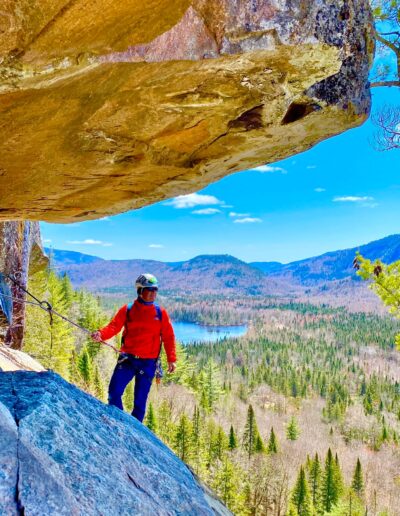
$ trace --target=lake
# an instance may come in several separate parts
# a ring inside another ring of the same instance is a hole
[[[229,326],[208,326],[185,322],[173,322],[173,326],[175,333],[176,339],[183,344],[187,344],[194,341],[199,342],[215,342],[227,337],[239,337],[244,335],[247,331],[247,325]]]

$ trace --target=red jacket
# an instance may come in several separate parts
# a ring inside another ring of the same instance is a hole
[[[161,307],[162,321],[159,320],[156,309],[154,305],[146,305],[136,300],[133,304],[129,314],[129,321],[127,321],[127,305],[123,305],[108,325],[100,330],[102,340],[107,340],[119,333],[127,322],[127,333],[124,337],[124,343],[121,348],[121,351],[145,358],[157,358],[159,354],[161,342],[163,342],[167,357],[168,362],[176,362],[176,357],[175,336],[167,311]]]

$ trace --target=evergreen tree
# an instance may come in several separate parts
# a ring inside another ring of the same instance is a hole
[[[299,474],[291,497],[291,501],[296,509],[299,516],[313,516],[314,512],[313,510],[313,506],[306,477],[305,472],[303,466],[301,466]]]
[[[28,304],[24,344],[24,351],[39,359],[43,366],[53,370],[68,380],[69,379],[71,355],[73,348],[74,340],[72,328],[67,322],[57,316],[49,317],[48,313]],[[47,300],[55,310],[65,316],[69,315],[70,304],[66,298],[62,280],[53,272],[48,269],[34,274],[29,281],[28,288],[36,297]]]
[[[156,414],[152,403],[150,401],[148,408],[145,420],[145,425],[155,434],[157,434],[158,426],[158,424]]]
[[[93,387],[95,396],[102,401],[106,400],[105,399],[105,391],[103,382],[101,378],[99,370],[97,364],[94,368]]]
[[[256,450],[256,445],[257,437],[259,433],[253,407],[249,405],[248,409],[246,422],[244,430],[243,439],[243,448],[247,451],[249,459]]]
[[[124,410],[130,413],[132,412],[134,403],[134,382],[132,381],[130,382],[129,382],[126,388],[122,397],[122,399]]]
[[[201,404],[205,411],[210,412],[214,409],[215,404],[218,400],[222,392],[222,387],[220,377],[220,372],[218,367],[214,361],[211,358],[207,363],[204,368],[204,373],[199,379],[201,387]]]
[[[273,428],[272,426],[269,439],[267,447],[269,453],[274,453],[275,455],[278,451],[278,446],[277,439]]]
[[[173,444],[174,439],[176,431],[174,425],[172,421],[172,414],[171,407],[170,403],[165,399],[160,405],[158,409],[158,423],[159,421],[158,430],[158,434],[161,440],[168,444]]]
[[[389,434],[385,422],[382,427],[381,438],[381,440],[384,444],[384,442],[388,441],[389,437]]]
[[[311,496],[314,507],[318,513],[321,506],[321,489],[322,469],[320,463],[318,454],[316,452],[315,458],[311,462],[309,468],[309,481]]]
[[[299,515],[297,511],[295,506],[291,503],[290,502],[288,509],[286,513],[286,516],[299,516]]]
[[[81,385],[81,378],[78,367],[78,357],[74,348],[71,352],[71,354],[69,362],[69,373],[68,375],[71,382],[77,385]]]
[[[224,451],[226,451],[228,447],[228,442],[227,437],[223,430],[221,426],[218,426],[217,432],[216,432],[213,444],[214,448],[215,457],[219,459],[220,460],[222,460],[223,455]]]
[[[337,453],[335,455],[335,467],[336,483],[339,499],[342,494],[343,494],[345,486],[342,473],[341,470]]]
[[[230,426],[229,439],[228,447],[231,451],[237,448],[237,438],[232,425]]]
[[[322,509],[327,512],[331,512],[331,511],[338,502],[339,498],[339,492],[340,488],[338,484],[337,466],[334,459],[330,448],[329,447],[325,462],[325,466],[322,483]]]
[[[293,440],[291,441],[297,440],[298,437],[300,432],[297,423],[296,419],[293,415],[287,427],[287,430],[286,435],[288,440]]]
[[[362,496],[362,495],[364,491],[364,485],[362,469],[361,463],[359,458],[358,457],[357,461],[353,476],[352,484],[352,488],[356,493],[358,496]]]
[[[233,509],[234,502],[237,495],[237,481],[235,473],[235,468],[232,462],[226,457],[223,462],[222,467],[218,468],[213,484],[213,486],[217,493],[228,507]]]
[[[68,311],[71,307],[75,297],[75,294],[69,276],[65,273],[64,273],[61,279],[61,287],[66,304]]]
[[[82,383],[83,387],[90,392],[93,384],[94,373],[94,369],[91,357],[88,352],[87,348],[84,347],[78,357],[78,369]]]
[[[260,434],[257,434],[255,446],[255,452],[258,453],[264,453],[265,451],[265,446]]]
[[[200,409],[195,405],[192,420],[192,444],[193,456],[192,461],[196,474],[199,474],[203,462],[202,458],[203,446],[201,432],[202,428],[201,424]]]
[[[191,422],[183,411],[181,415],[176,431],[175,438],[175,449],[177,453],[181,460],[185,462],[189,461],[191,453]]]

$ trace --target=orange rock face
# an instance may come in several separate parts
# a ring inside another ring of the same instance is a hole
[[[140,207],[177,195],[195,191],[230,173],[275,161],[307,149],[322,140],[362,123],[369,114],[370,101],[367,78],[373,51],[370,13],[367,0],[280,2],[261,0],[244,1],[224,0],[126,0],[122,2],[107,0],[39,0],[4,0],[0,13],[0,220],[23,219],[65,222],[91,219]]]

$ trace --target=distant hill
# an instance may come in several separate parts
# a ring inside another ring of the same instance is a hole
[[[359,251],[364,257],[373,260],[380,259],[387,264],[400,259],[400,235],[392,235],[382,239],[357,247],[344,250],[329,252],[319,256],[289,263],[285,265],[274,262],[260,262],[251,264],[275,277],[291,277],[302,284],[307,285],[318,283],[322,281],[328,281],[339,280],[350,277],[357,281],[359,277],[355,275],[352,265],[356,252]]]
[[[167,263],[151,260],[134,259],[130,260],[97,260],[93,257],[76,253],[70,254],[58,251],[53,253],[53,266],[60,273],[67,272],[74,286],[104,293],[114,293],[124,291],[128,288],[132,288],[134,281],[139,274],[145,272],[151,272],[159,278],[164,292],[192,292],[196,291],[201,292],[219,291],[225,294],[238,292],[253,295],[287,291],[287,286],[283,287],[279,284],[279,280],[272,279],[268,282],[264,273],[248,264],[230,255],[203,255],[184,262]]]
[[[60,250],[45,247],[44,249],[46,254],[53,259],[54,262],[65,265],[70,264],[74,264],[91,263],[105,260],[99,257],[94,256],[72,251]]]
[[[105,260],[97,257],[69,251],[52,250],[53,264],[58,272],[68,272],[75,287],[86,288],[95,292],[106,294],[126,293],[127,289],[131,290],[135,279],[141,272],[150,272],[159,277],[163,292],[168,293],[188,292],[219,293],[226,295],[245,294],[249,295],[314,296],[326,298],[333,294],[338,299],[342,294],[350,299],[357,293],[365,298],[367,290],[365,284],[361,284],[352,267],[352,263],[357,249],[365,256],[373,260],[379,258],[388,263],[400,259],[400,235],[393,235],[359,247],[331,252],[315,257],[286,264],[275,262],[254,262],[249,264],[229,255],[201,255],[184,262],[165,263],[153,260]]]

